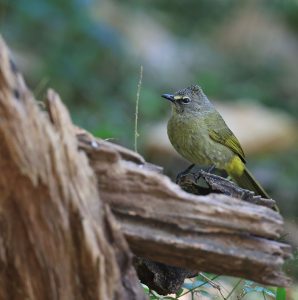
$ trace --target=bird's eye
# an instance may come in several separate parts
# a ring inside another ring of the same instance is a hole
[[[191,102],[191,99],[189,97],[185,97],[181,99],[181,101],[183,104],[187,104]]]

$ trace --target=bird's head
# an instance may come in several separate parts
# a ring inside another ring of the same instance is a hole
[[[192,86],[180,90],[173,94],[163,94],[162,97],[170,101],[171,101],[173,109],[173,113],[177,113],[181,114],[188,113],[192,113],[192,114],[199,111],[203,108],[208,108],[211,104],[206,96],[203,92],[200,86],[196,85],[192,85]]]

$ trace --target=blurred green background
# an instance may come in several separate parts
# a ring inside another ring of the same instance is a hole
[[[39,99],[43,98],[47,87],[51,87],[58,91],[69,109],[75,123],[103,138],[112,138],[118,143],[133,149],[134,133],[134,113],[140,66],[144,67],[143,81],[139,109],[140,153],[146,155],[146,130],[153,124],[165,119],[169,114],[169,107],[159,96],[163,93],[173,91],[199,82],[208,96],[223,103],[226,101],[240,103],[249,99],[253,103],[261,103],[269,109],[278,109],[297,122],[298,110],[298,2],[287,0],[248,1],[226,0],[153,1],[87,0],[13,0],[1,0],[0,5],[0,23],[1,33],[13,51],[14,56],[29,85]],[[298,244],[297,222],[298,212],[298,153],[297,142],[281,151],[264,151],[249,157],[250,167],[258,176],[279,204],[288,224],[289,238],[296,248]]]

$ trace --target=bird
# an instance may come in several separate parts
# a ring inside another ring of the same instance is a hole
[[[245,155],[239,141],[234,134],[229,128],[220,114],[209,100],[199,85],[191,85],[191,86],[180,90],[173,94],[163,94],[162,97],[170,101],[172,105],[172,113],[167,125],[167,131],[169,139],[172,145],[179,154],[192,164],[186,170],[187,173],[196,165],[214,167],[220,170],[224,170],[241,188],[247,189],[264,198],[270,199],[271,198],[268,194],[247,168],[246,163]]]

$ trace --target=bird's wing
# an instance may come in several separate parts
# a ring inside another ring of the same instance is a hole
[[[245,155],[243,150],[238,140],[233,133],[228,127],[222,118],[219,115],[219,120],[217,116],[217,121],[215,124],[219,125],[218,128],[210,128],[209,126],[208,130],[210,138],[219,143],[229,148],[236,154],[240,157],[243,162],[245,162]]]

